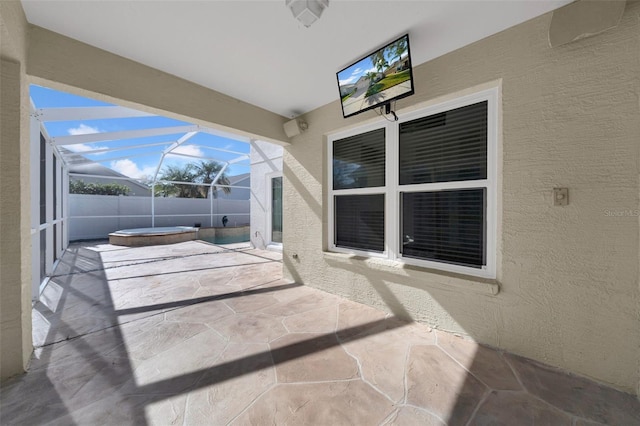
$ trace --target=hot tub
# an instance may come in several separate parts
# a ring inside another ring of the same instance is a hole
[[[126,246],[133,247],[155,245],[171,244],[194,240],[197,238],[197,233],[198,229],[194,227],[178,226],[176,227],[137,228],[133,229],[120,230],[113,233],[109,234],[109,244]]]

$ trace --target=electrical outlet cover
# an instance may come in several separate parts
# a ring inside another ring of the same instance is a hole
[[[553,191],[553,198],[554,206],[564,206],[568,205],[568,188],[554,188]]]

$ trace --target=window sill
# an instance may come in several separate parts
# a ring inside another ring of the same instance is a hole
[[[419,282],[419,287],[432,287],[445,290],[454,289],[488,295],[497,295],[501,289],[498,280],[480,278],[433,269],[410,265],[400,261],[394,261],[387,259],[360,256],[351,254],[323,251],[323,257],[326,262],[344,266],[349,265],[358,269],[363,272],[373,271],[392,274],[399,278],[403,277],[411,281]],[[407,283],[418,288],[418,284]]]

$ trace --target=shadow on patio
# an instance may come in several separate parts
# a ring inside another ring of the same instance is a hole
[[[197,241],[164,246],[124,248],[103,244],[74,244],[67,251],[34,311],[34,338],[37,348],[29,373],[2,385],[1,424],[289,424],[444,424],[587,424],[586,420],[615,424],[640,424],[640,403],[633,397],[578,378],[567,376],[523,359],[482,347],[457,337],[400,319],[408,316],[401,309],[392,316],[369,307],[281,279],[281,255],[240,246],[215,246]],[[400,306],[381,280],[372,284],[391,308]]]

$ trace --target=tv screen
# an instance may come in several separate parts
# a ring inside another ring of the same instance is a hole
[[[414,92],[409,45],[409,38],[407,34],[391,42],[338,72],[337,77],[342,109],[344,118],[387,104],[393,101],[413,94]]]

